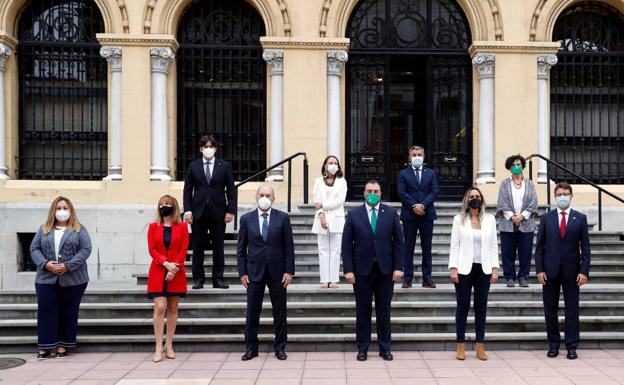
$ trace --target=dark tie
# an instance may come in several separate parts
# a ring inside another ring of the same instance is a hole
[[[372,230],[375,235],[376,231],[377,217],[376,210],[373,206],[371,216],[371,224]]]
[[[263,219],[262,230],[262,237],[265,242],[269,241],[268,240],[269,231],[268,214],[268,213],[263,213],[262,215]]]
[[[421,170],[417,169],[416,168],[415,173],[417,181],[417,184],[420,185],[421,178],[420,175],[420,171]]]
[[[562,211],[561,213],[560,232],[560,236],[563,238],[565,234],[566,230],[566,222],[565,217],[566,213]]]
[[[211,177],[210,168],[209,169],[210,162],[206,162],[204,163],[205,167],[205,171],[206,181],[208,185],[209,185],[211,181]]]

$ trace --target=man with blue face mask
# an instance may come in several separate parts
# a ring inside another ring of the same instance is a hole
[[[580,340],[579,301],[579,289],[588,279],[591,255],[587,219],[585,215],[570,208],[572,193],[572,188],[568,183],[560,182],[555,187],[554,193],[556,198],[557,208],[543,215],[540,221],[535,254],[536,268],[538,280],[543,286],[543,300],[546,325],[549,348],[547,356],[553,358],[558,356],[561,342],[558,323],[559,293],[563,290],[565,309],[565,341],[568,359],[577,359],[576,350]]]
[[[367,361],[367,353],[371,340],[371,321],[373,296],[375,301],[377,336],[379,347],[379,355],[385,360],[391,361],[393,357],[390,351],[391,339],[391,303],[394,287],[393,282],[399,281],[403,275],[403,235],[399,218],[395,209],[380,202],[381,198],[381,188],[378,181],[372,180],[366,183],[364,192],[365,204],[350,210],[347,216],[343,230],[341,254],[343,259],[344,275],[347,282],[353,285],[356,302],[356,342],[358,351],[357,361]]]
[[[435,284],[432,279],[432,245],[434,221],[437,217],[434,204],[438,193],[438,183],[436,171],[423,166],[425,155],[424,149],[419,146],[414,146],[409,149],[408,166],[400,172],[397,189],[402,205],[400,218],[403,224],[405,242],[404,267],[404,279],[403,288],[411,288],[414,275],[414,252],[417,234],[420,234],[422,257],[422,286],[428,288],[435,288]]]

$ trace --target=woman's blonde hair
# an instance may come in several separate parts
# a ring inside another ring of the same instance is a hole
[[[50,206],[47,218],[42,227],[43,232],[47,235],[51,231],[54,229],[57,220],[55,216],[56,207],[60,201],[65,201],[68,207],[69,207],[70,215],[67,225],[67,230],[72,231],[81,231],[82,226],[77,217],[75,209],[73,204],[67,197],[59,196],[54,199]]]
[[[466,192],[463,199],[461,208],[460,215],[464,215],[463,216],[464,221],[470,217],[470,208],[468,204],[469,200],[470,193],[474,190],[478,191],[481,197],[481,206],[479,209],[479,220],[482,221],[486,205],[485,199],[483,193],[478,187],[473,185]]]
[[[163,195],[158,201],[157,207],[156,211],[157,211],[155,223],[160,224],[164,222],[164,218],[162,216],[160,212],[160,205],[167,204],[171,205],[173,207],[172,218],[172,223],[176,224],[181,222],[181,216],[180,212],[179,205],[175,197],[168,195]]]

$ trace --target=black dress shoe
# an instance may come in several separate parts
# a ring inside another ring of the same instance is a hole
[[[549,348],[547,355],[547,357],[552,358],[554,358],[558,356],[559,354],[559,349],[557,348]]]
[[[279,360],[285,360],[287,359],[287,355],[284,350],[277,350],[279,351],[275,351],[275,357]]]
[[[366,361],[367,359],[367,352],[365,351],[359,351],[357,355],[357,361]]]
[[[68,355],[68,351],[66,350],[62,352],[58,352],[58,350],[55,355],[56,358],[62,358],[67,356]]]
[[[217,281],[213,283],[213,288],[224,289],[228,289],[229,287],[229,285],[222,281]]]
[[[568,349],[567,355],[567,359],[573,360],[578,358],[578,356],[575,348],[570,348],[572,349]]]
[[[201,289],[205,286],[202,284],[194,284],[192,287],[192,289]]]
[[[379,355],[380,356],[386,361],[391,361],[393,360],[393,356],[390,351],[391,350],[380,350]]]
[[[241,358],[242,361],[245,361],[253,359],[253,358],[258,356],[258,352],[256,351],[247,351]]]
[[[422,287],[427,288],[436,288],[436,287],[435,283],[431,280],[430,279],[428,280],[424,280],[422,284]]]
[[[412,283],[410,282],[406,282],[402,284],[402,288],[412,288]]]
[[[38,352],[37,359],[39,359],[41,360],[49,358],[51,354],[51,350],[45,350],[42,352]]]

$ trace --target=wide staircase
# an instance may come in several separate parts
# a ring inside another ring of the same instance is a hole
[[[295,238],[296,260],[296,274],[292,285],[288,290],[288,310],[289,350],[353,350],[355,334],[355,306],[352,288],[343,281],[338,289],[320,289],[316,237],[310,233],[314,211],[311,205],[300,205],[297,212],[290,213]],[[447,266],[452,218],[460,208],[457,204],[441,203],[437,205],[439,218],[436,222],[433,244],[433,278],[439,288],[426,290],[420,287],[420,243],[416,245],[416,283],[412,289],[402,289],[398,283],[395,287],[392,318],[394,349],[445,349],[453,347],[455,324],[455,293],[449,279]],[[82,302],[79,325],[79,344],[81,350],[133,351],[151,349],[153,344],[152,304],[146,297],[147,274],[138,274],[135,286],[95,285],[88,289]],[[624,348],[624,234],[591,230],[592,258],[589,283],[581,289],[581,347]],[[227,240],[225,248],[226,258],[226,280],[231,286],[229,290],[211,289],[193,290],[181,303],[176,338],[177,350],[243,350],[245,314],[245,291],[238,281],[235,256],[236,240]],[[507,288],[502,279],[490,289],[486,338],[491,348],[542,348],[546,347],[541,289],[532,267],[529,288]],[[32,350],[36,342],[36,299],[33,291],[0,291],[0,352]],[[267,293],[261,320],[260,339],[269,350],[272,337],[272,317]],[[212,260],[211,252],[207,252],[205,262],[209,283]],[[467,331],[473,331],[472,310]],[[474,341],[474,333],[468,333],[467,338]]]

